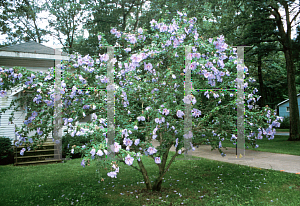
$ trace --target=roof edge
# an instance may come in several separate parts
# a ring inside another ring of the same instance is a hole
[[[283,104],[288,101],[290,100],[288,99],[283,101],[276,105],[279,106]],[[300,92],[298,95],[297,93],[297,97],[300,96]]]

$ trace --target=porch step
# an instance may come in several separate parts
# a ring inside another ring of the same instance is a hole
[[[54,153],[56,149],[54,147],[55,143],[51,139],[47,139],[47,141],[38,146],[37,150],[33,150],[27,151],[27,146],[25,145],[17,146],[19,147],[14,146],[14,152],[15,154],[14,161],[15,159],[14,166],[38,165],[55,163],[59,163],[63,161],[62,159],[54,159]],[[26,149],[23,156],[19,154],[22,148]]]
[[[51,164],[56,163],[60,163],[64,160],[41,160],[43,161],[38,161],[22,162],[18,162],[17,165],[13,165],[16,166],[23,166],[36,165],[40,165]]]

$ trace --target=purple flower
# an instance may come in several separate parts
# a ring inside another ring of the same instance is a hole
[[[153,147],[149,147],[147,151],[147,153],[148,151],[150,155],[152,155],[158,151]]]
[[[31,81],[28,81],[24,83],[26,84],[24,85],[28,85],[34,82]]]
[[[130,146],[132,145],[132,140],[131,140],[128,138],[124,138],[123,143],[125,144],[123,145]]]
[[[110,172],[106,174],[108,175],[108,176],[112,178],[116,178],[117,173],[115,172]]]
[[[160,32],[167,32],[169,27],[166,25],[164,24],[160,26]]]
[[[52,78],[53,77],[49,75],[45,77],[44,81],[51,80]]]
[[[53,106],[53,102],[49,100],[44,100],[44,101],[47,105],[48,106]]]
[[[146,70],[151,71],[153,67],[151,63],[146,64],[144,61],[144,70]]]
[[[43,133],[43,131],[41,131],[41,128],[37,128],[37,131],[38,135],[42,135]]]
[[[166,117],[169,113],[169,110],[165,108],[165,110],[164,108],[162,114],[166,115]]]
[[[0,92],[0,96],[3,97],[5,97],[7,93],[6,91],[2,90]]]
[[[89,109],[90,107],[90,105],[85,105],[84,104],[83,109]]]
[[[23,156],[26,149],[24,148],[22,148],[21,152],[20,150],[20,155],[22,155]]]
[[[131,44],[135,44],[137,41],[138,40],[134,37],[136,36],[130,35],[128,35],[128,39]]]
[[[177,13],[181,18],[183,15],[181,12],[177,11]]]
[[[95,156],[95,149],[92,149],[90,152],[91,155],[94,156]]]
[[[193,112],[192,116],[197,117],[199,117],[201,115],[201,111],[197,110],[199,109],[194,108],[192,112]]]
[[[98,55],[100,56],[100,60],[106,62],[109,60],[109,55],[108,54],[104,54],[102,55]]]
[[[138,126],[135,125],[134,128],[136,130],[138,130]]]
[[[131,165],[133,164],[133,160],[135,159],[128,154],[126,158],[125,159],[125,163],[130,166]]]
[[[155,157],[155,162],[156,164],[160,164],[161,162],[161,161],[160,157]]]
[[[124,49],[127,53],[131,51],[131,48],[127,48],[125,49]]]
[[[114,28],[112,28],[110,32],[112,33],[110,34],[114,34],[118,31]]]
[[[25,119],[24,124],[28,125],[28,124],[32,123],[32,120],[26,120]]]
[[[145,117],[144,116],[140,116],[136,118],[138,119],[136,120],[141,121],[145,121]]]
[[[181,117],[185,114],[180,110],[177,111],[177,115],[179,118],[183,118]]]
[[[193,62],[192,64],[191,62],[191,70],[195,70],[197,66],[197,62]]]
[[[143,33],[143,29],[141,28],[139,28],[138,31],[138,33],[142,34]]]
[[[119,38],[121,37],[121,32],[117,31],[115,35],[118,39]]]
[[[115,153],[119,152],[119,150],[121,147],[122,146],[118,144],[120,143],[114,142],[114,152],[117,152]]]
[[[193,137],[193,134],[190,130],[189,133],[184,135],[183,135],[185,139],[188,139]]]
[[[85,167],[85,160],[83,159],[81,163],[81,166]]]
[[[141,55],[137,55],[135,54],[131,56],[132,63],[133,62],[139,63],[142,59]]]
[[[40,94],[36,96],[33,100],[33,102],[36,102],[37,104],[40,103],[42,98]]]
[[[97,153],[95,153],[99,156],[102,156],[104,153],[100,150],[99,149]]]
[[[39,114],[35,111],[33,111],[32,114],[33,117],[35,117]]]
[[[153,18],[150,22],[151,26],[154,26],[154,24],[157,24],[157,21],[154,19]]]
[[[141,139],[136,139],[134,144],[137,146],[139,144],[140,140]]]

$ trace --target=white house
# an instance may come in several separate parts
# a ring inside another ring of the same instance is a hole
[[[5,47],[0,48],[0,66],[4,68],[11,68],[15,66],[19,66],[24,67],[32,71],[42,71],[46,72],[49,68],[53,67],[61,61],[59,60],[69,60],[68,54],[62,52],[58,49],[54,49],[32,41],[29,42],[23,43]],[[9,119],[10,115],[13,110],[8,110],[3,114],[0,115],[0,136],[9,137],[12,141],[13,145],[13,140],[17,140],[17,136],[15,134],[15,124],[19,127],[22,125],[26,115],[27,110],[26,103],[20,103],[23,105],[19,111],[15,112],[13,124],[10,124]],[[0,109],[8,107],[13,99],[16,99],[22,95],[26,95],[27,91],[25,93],[23,90],[23,85],[18,85],[18,86],[8,91],[6,97],[0,99]],[[30,136],[35,134],[35,130],[28,135]],[[52,135],[53,134],[49,134],[51,139]]]

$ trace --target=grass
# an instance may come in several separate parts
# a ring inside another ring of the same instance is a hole
[[[286,154],[292,155],[296,155],[300,156],[300,141],[288,141],[286,140],[290,137],[288,136],[274,135],[274,139],[270,140],[267,139],[265,135],[263,135],[263,139],[259,140],[259,138],[256,142],[256,144],[260,146],[257,148],[252,148],[250,145],[248,149],[246,147],[246,150],[250,150],[268,152]],[[225,147],[236,148],[236,146],[230,141],[223,141],[221,146]]]
[[[276,127],[276,132],[289,132],[289,129],[277,129]]]
[[[164,206],[187,205],[224,205],[228,206],[245,205],[299,205],[300,199],[300,176],[296,174],[285,173],[277,171],[261,169],[200,158],[197,160],[184,161],[180,160],[175,161],[171,166],[164,179],[162,192],[153,193],[145,192],[142,175],[131,167],[122,165],[116,179],[113,179],[105,175],[105,181],[99,181],[96,171],[97,168],[94,162],[89,166],[84,168],[80,165],[81,159],[73,159],[65,163],[34,166],[15,167],[11,165],[4,166],[0,166],[0,190],[1,198],[0,205],[6,206],[23,205],[74,205],[93,206],[97,205],[104,206],[141,206],[160,205]],[[151,180],[157,175],[158,169],[153,160],[148,157],[142,157]],[[108,171],[100,168],[100,171],[106,174]],[[174,151],[169,154],[174,156]],[[133,164],[137,166],[136,160]]]

